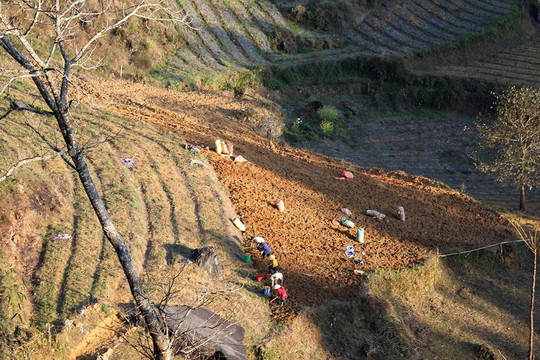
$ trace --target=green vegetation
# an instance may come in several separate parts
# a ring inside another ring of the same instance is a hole
[[[372,98],[373,102],[380,108],[389,107],[395,110],[406,108],[420,108],[441,109],[448,108],[473,112],[483,109],[488,109],[493,100],[492,89],[500,86],[483,81],[463,79],[454,77],[424,76],[417,75],[409,71],[401,60],[375,57],[343,60],[338,62],[303,65],[284,68],[274,67],[263,73],[263,84],[271,88],[282,90],[292,87],[305,87],[319,85],[327,85],[344,83],[361,85]]]
[[[267,348],[269,349],[261,350],[258,359],[261,360],[279,360],[282,358],[281,357],[278,352],[275,349],[271,348]]]
[[[354,2],[348,0],[330,1],[325,1],[312,0],[303,5],[298,5],[289,9],[287,15],[291,21],[311,27],[317,30],[326,31],[334,31],[341,30],[355,26],[355,18],[365,11]]]
[[[339,115],[338,110],[332,107],[325,106],[316,111],[321,121],[319,126],[320,126],[321,131],[324,138],[328,138],[332,137],[336,128],[336,121]]]
[[[523,15],[521,7],[517,1],[513,3],[512,11],[507,13],[497,21],[488,25],[482,32],[467,35],[457,39],[455,46],[459,48],[469,48],[490,42],[492,42],[516,33],[522,32],[523,22]]]

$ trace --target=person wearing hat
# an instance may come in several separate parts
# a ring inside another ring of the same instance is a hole
[[[286,301],[286,300],[288,297],[285,287],[278,284],[274,285],[272,288],[276,290],[281,301],[281,306],[283,306]]]
[[[267,256],[270,256],[271,252],[271,251],[270,247],[266,244],[265,240],[261,237],[255,237],[254,239],[257,243],[257,249],[260,251],[263,258]]]
[[[271,254],[273,255],[269,255],[268,259],[272,261],[272,263],[269,267],[269,270],[273,273],[279,272],[280,268],[277,260],[275,256],[275,255]]]
[[[271,275],[270,279],[272,284],[272,287],[277,284],[278,285],[282,285],[283,283],[283,274],[280,272],[275,272],[275,273]]]

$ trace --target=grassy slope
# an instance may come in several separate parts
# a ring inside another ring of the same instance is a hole
[[[148,276],[147,286],[155,289],[172,275],[174,262],[181,256],[189,256],[192,248],[213,245],[218,246],[225,270],[226,283],[212,284],[210,289],[235,288],[246,282],[249,267],[240,265],[242,250],[233,236],[238,236],[228,218],[235,216],[226,195],[210,168],[190,165],[190,159],[205,160],[183,148],[186,142],[173,134],[163,134],[135,120],[116,117],[97,110],[82,109],[81,115],[86,125],[78,130],[82,140],[98,134],[115,134],[123,127],[122,133],[88,154],[91,172],[117,226],[126,239],[136,266]],[[17,170],[9,181],[0,184],[1,194],[2,274],[1,314],[3,330],[13,334],[17,326],[25,329],[54,327],[78,310],[96,302],[115,304],[130,301],[129,291],[112,248],[104,239],[100,227],[76,177],[58,158],[44,163],[35,163]],[[258,297],[245,288],[220,298],[209,307],[238,321],[259,307],[257,314],[242,322],[247,330],[247,345],[264,335],[266,330],[260,326],[268,321],[268,313]],[[0,141],[5,152],[4,166],[14,161],[17,147],[24,158],[39,152],[40,146],[20,123],[22,115],[12,114],[3,122]],[[211,279],[200,270],[189,268],[177,286],[187,288],[175,301],[190,304]],[[34,340],[31,346],[20,347],[14,343],[13,356],[47,357],[48,346],[38,350],[44,344]],[[132,172],[120,163],[120,157],[132,157],[138,165]],[[66,240],[54,240],[51,235],[58,232],[70,234],[73,238]],[[53,131],[49,124],[51,119],[39,124],[45,133]],[[231,303],[245,304],[231,313]],[[62,344],[57,344],[63,351],[61,356],[69,356]],[[14,91],[13,96],[24,98],[23,92]],[[156,300],[163,295],[159,292],[152,292]],[[38,123],[38,119],[33,116],[30,121]],[[79,331],[72,336],[82,337]]]
[[[183,9],[193,19],[192,27],[179,26],[165,31],[134,20],[127,28],[117,32],[108,40],[115,45],[111,47],[112,70],[117,73],[121,64],[125,73],[140,77],[149,67],[163,59],[163,63],[152,70],[153,76],[167,85],[182,88],[216,88],[228,86],[228,74],[236,72],[240,69],[258,69],[273,65],[282,67],[323,62],[331,63],[360,56],[394,56],[415,58],[468,47],[486,39],[493,40],[511,31],[518,31],[522,23],[519,0],[493,0],[485,2],[476,2],[468,0],[442,0],[434,2],[419,0],[412,2],[394,1],[372,7],[355,9],[362,14],[347,27],[326,32],[307,30],[303,27],[290,21],[268,0],[253,2],[246,0],[223,1],[201,0],[189,0],[182,3]],[[464,72],[443,69],[432,72],[437,74],[450,75]],[[344,9],[338,6],[323,10],[338,13]],[[316,4],[313,13],[313,22],[319,17]],[[496,80],[499,76],[494,72],[489,78]],[[131,59],[127,58],[123,49],[132,54]],[[171,49],[171,44],[177,44],[177,49]],[[286,10],[290,7],[280,4]],[[478,73],[473,70],[466,74]]]

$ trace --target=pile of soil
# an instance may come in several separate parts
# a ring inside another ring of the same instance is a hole
[[[435,182],[428,179],[403,173],[364,168],[315,153],[272,142],[266,138],[265,131],[256,131],[248,124],[240,123],[235,116],[242,108],[270,106],[256,99],[236,99],[232,95],[217,93],[181,93],[108,79],[107,83],[97,84],[99,103],[107,103],[108,110],[130,118],[137,118],[167,131],[177,131],[186,140],[201,147],[229,192],[237,213],[247,228],[244,234],[244,243],[258,271],[268,274],[268,260],[262,260],[256,250],[252,238],[258,235],[264,237],[279,261],[290,297],[284,309],[275,309],[276,318],[285,319],[303,306],[317,306],[331,299],[347,299],[354,295],[355,285],[363,281],[360,273],[377,269],[399,269],[421,264],[430,251],[434,251],[496,243],[514,237],[509,225],[496,214],[484,209],[481,204],[458,192],[437,188]],[[212,150],[213,144],[218,137],[234,144],[234,151],[247,159],[247,163],[234,163],[231,157],[219,155]],[[369,208],[386,214],[386,218],[380,221],[364,215]],[[333,219],[339,220],[344,217],[356,223],[353,229],[331,223]],[[344,254],[348,245],[354,246],[357,258],[363,259],[363,265]],[[361,244],[354,241],[358,227],[365,229],[365,243]],[[336,179],[344,169],[352,172],[354,177],[346,181]],[[406,222],[399,221],[397,206],[403,206],[406,213]],[[277,198],[284,201],[285,211],[280,213],[274,204]],[[348,217],[342,213],[341,208],[348,208],[353,214]]]

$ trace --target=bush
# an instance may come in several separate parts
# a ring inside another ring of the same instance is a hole
[[[339,113],[337,109],[333,107],[329,106],[325,106],[316,111],[318,112],[317,113],[321,119],[321,125],[322,123],[323,122],[328,122],[335,123],[339,115]]]
[[[287,16],[291,21],[305,25],[321,31],[336,31],[353,27],[361,21],[364,10],[355,2],[348,0],[312,0],[302,5],[298,5],[288,10]]]
[[[225,78],[221,86],[221,90],[232,90],[235,97],[240,98],[244,95],[246,90],[249,88],[257,85],[259,81],[258,74],[252,71],[247,70],[243,70],[238,72],[232,73]]]
[[[323,107],[318,110],[317,111],[317,115],[318,114],[322,121],[328,121],[334,123],[337,119],[339,115],[339,113],[335,107],[329,106],[323,106]]]
[[[264,360],[280,360],[281,358],[279,354],[276,350],[272,348],[267,348],[269,349],[261,350],[260,354],[259,359]]]
[[[330,138],[334,135],[336,128],[336,120],[338,119],[339,113],[337,109],[329,106],[325,106],[316,111],[321,120],[320,129],[324,138]]]
[[[332,122],[327,120],[323,120],[320,125],[320,128],[322,132],[323,136],[323,137],[327,138],[331,137],[334,133],[335,129],[335,124]]]

